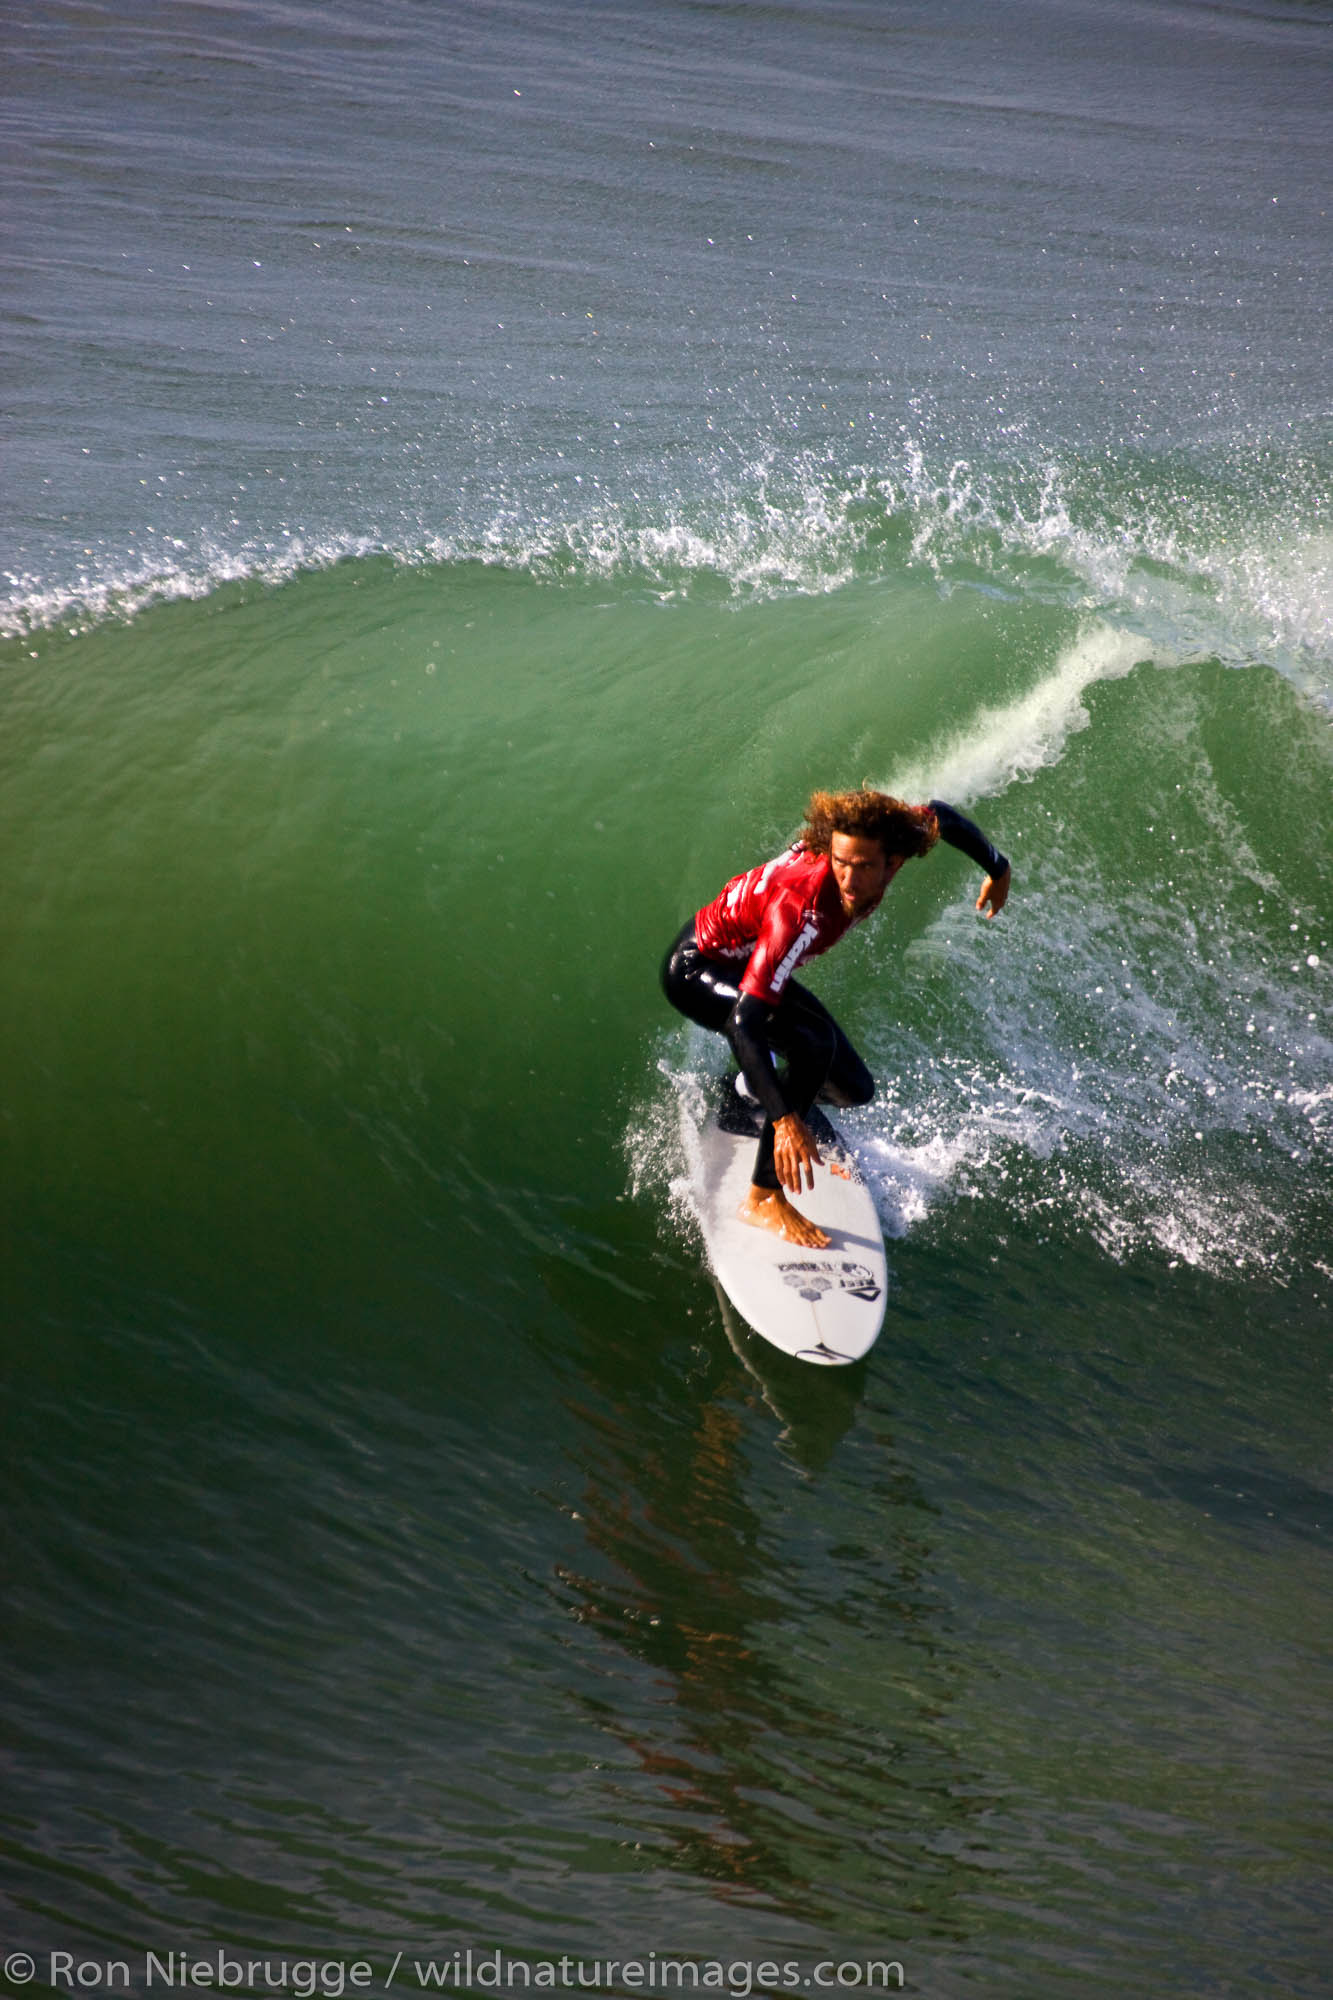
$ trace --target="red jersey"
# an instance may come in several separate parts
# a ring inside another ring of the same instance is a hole
[[[782,854],[730,881],[718,897],[695,916],[695,932],[700,950],[710,957],[747,959],[739,990],[775,1006],[791,973],[808,958],[827,952],[857,920],[845,914],[828,856],[813,854],[797,842]]]

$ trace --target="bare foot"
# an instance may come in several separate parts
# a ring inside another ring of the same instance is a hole
[[[771,1190],[751,1185],[746,1198],[737,1211],[739,1219],[748,1224],[768,1230],[785,1240],[804,1247],[823,1248],[828,1246],[830,1238],[822,1229],[802,1215],[779,1189]]]

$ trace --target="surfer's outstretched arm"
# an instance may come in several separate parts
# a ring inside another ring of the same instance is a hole
[[[962,852],[986,873],[975,907],[991,918],[999,914],[1007,899],[1011,881],[1010,862],[988,839],[976,823],[942,800],[930,800],[930,809],[935,814],[942,839]]]
[[[1007,899],[1011,881],[1011,868],[1007,865],[998,877],[988,875],[983,883],[975,905],[977,910],[986,914],[988,920],[999,914]]]

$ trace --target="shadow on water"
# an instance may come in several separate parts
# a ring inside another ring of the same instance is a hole
[[[865,1358],[839,1370],[818,1369],[784,1355],[747,1326],[715,1282],[714,1286],[721,1323],[735,1355],[759,1387],[765,1403],[782,1427],[776,1442],[785,1455],[804,1472],[813,1476],[825,1468],[854,1421],[865,1390],[867,1367]]]
[[[719,1298],[720,1329],[704,1282],[694,1285],[689,1332],[682,1327],[680,1273],[672,1273],[672,1304],[662,1295],[633,1321],[632,1342],[608,1342],[564,1401],[582,1436],[570,1449],[570,1508],[586,1546],[553,1565],[549,1589],[567,1617],[606,1643],[612,1663],[591,1655],[571,1692],[583,1716],[630,1755],[616,1760],[610,1808],[649,1864],[707,1883],[722,1906],[745,1906],[770,1943],[827,1934],[876,1943],[927,1928],[939,1942],[959,1943],[971,1928],[960,1907],[970,1876],[949,1857],[969,1844],[969,1827],[994,1803],[992,1787],[961,1763],[950,1714],[966,1688],[930,1536],[935,1513],[882,1421],[864,1408],[867,1369],[814,1370],[765,1347]],[[593,1335],[585,1273],[547,1266],[563,1310]]]

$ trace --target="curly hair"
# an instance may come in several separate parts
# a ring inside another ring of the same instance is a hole
[[[888,794],[865,787],[844,793],[813,792],[806,808],[806,821],[797,839],[812,853],[829,854],[832,836],[837,833],[877,839],[887,857],[915,858],[928,853],[940,836],[937,818],[929,806],[913,807]]]

